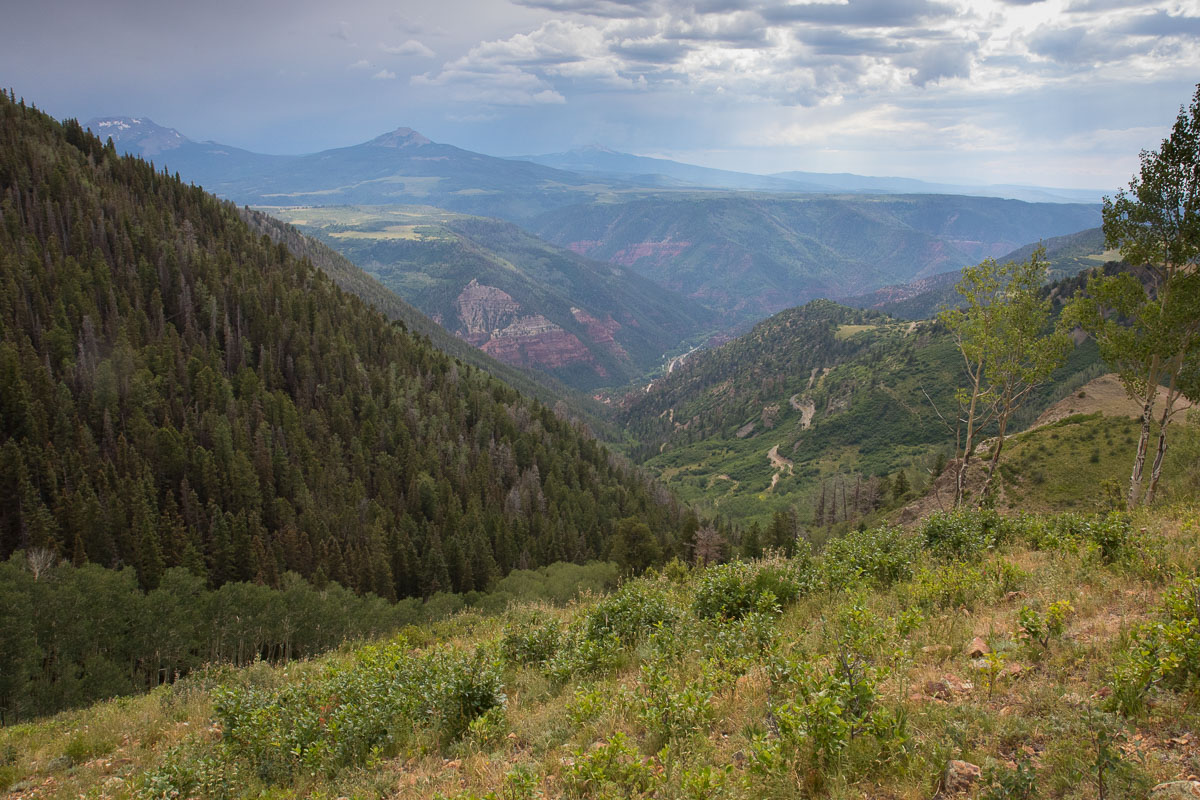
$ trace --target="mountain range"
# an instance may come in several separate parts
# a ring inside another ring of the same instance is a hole
[[[954,287],[961,276],[961,270],[952,270],[898,285],[886,286],[866,294],[838,300],[852,307],[874,309],[899,318],[916,320],[930,318],[942,308],[960,305],[964,300]],[[999,263],[1028,260],[1038,247],[1044,247],[1044,258],[1047,266],[1046,281],[1054,281],[1069,278],[1109,260],[1119,258],[1119,254],[1106,249],[1102,228],[1091,228],[1076,233],[1053,237],[1021,247],[996,259]]]
[[[666,187],[717,188],[790,193],[873,194],[949,194],[1017,199],[1029,202],[1100,203],[1103,191],[1015,185],[990,185],[961,182],[932,182],[910,178],[865,176],[849,173],[831,173],[788,171],[763,175],[704,167],[670,160],[622,153],[599,145],[591,145],[560,153],[513,157],[560,169]]]
[[[1038,240],[1098,225],[1098,206],[1063,202],[1037,203],[966,195],[845,193],[848,185],[869,193],[919,188],[917,184],[850,182],[846,175],[808,181],[714,170],[594,148],[542,159],[556,166],[482,155],[432,141],[405,127],[358,145],[301,156],[265,156],[213,143],[199,143],[143,118],[93,119],[87,126],[112,136],[116,147],[143,155],[226,198],[288,214],[287,207],[420,205],[514,221],[554,245],[614,266],[601,280],[633,303],[622,322],[614,305],[577,282],[584,272],[599,276],[604,271],[527,241],[514,250],[515,230],[473,221],[469,249],[462,246],[465,228],[436,236],[393,236],[379,229],[323,231],[326,243],[375,272],[404,297],[463,336],[493,350],[509,363],[547,368],[581,387],[629,378],[639,368],[684,345],[706,326],[697,305],[718,314],[725,325],[743,324],[817,297],[853,296],[956,269]],[[638,275],[691,302],[665,302],[693,322],[665,325],[677,337],[672,342],[652,331],[619,342],[632,359],[623,367],[619,352],[598,353],[574,328],[592,325],[592,338],[612,319],[627,327],[630,319],[650,320],[639,295],[658,303],[667,299],[633,279]],[[548,294],[527,291],[504,320],[464,322],[453,301],[475,279],[477,301],[508,303],[488,286],[514,297],[516,282],[545,284],[558,294],[556,304],[542,305]],[[505,285],[469,270],[484,262],[504,265]],[[455,260],[435,266],[446,275],[426,282],[437,258]],[[537,339],[555,338],[551,353],[539,353]],[[517,334],[491,344],[491,329]],[[570,308],[581,308],[585,315],[572,320]]]

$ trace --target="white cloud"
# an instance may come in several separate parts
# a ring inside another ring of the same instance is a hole
[[[348,65],[348,69],[364,70],[372,68],[370,62],[365,59],[360,59]]]
[[[398,56],[417,56],[431,58],[435,56],[434,51],[420,41],[414,39],[410,39],[399,45],[391,46],[380,43],[379,49],[385,53]]]
[[[396,73],[386,69],[381,69],[372,75],[372,79],[377,80],[393,80],[397,77]]]

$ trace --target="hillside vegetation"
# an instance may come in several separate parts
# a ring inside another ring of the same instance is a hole
[[[320,587],[330,582],[387,599],[483,589],[512,569],[613,556],[627,566],[616,542],[643,542],[661,552],[677,552],[692,517],[662,488],[618,460],[576,426],[468,364],[454,360],[337,287],[324,273],[247,227],[234,207],[102,145],[72,121],[62,124],[7,98],[0,100],[0,503],[0,559],[22,550],[45,559],[132,568],[142,589],[153,590],[174,566],[198,576],[212,589],[236,581],[283,587],[292,571]],[[89,670],[86,658],[69,670]],[[47,669],[67,668],[48,658]]]
[[[718,348],[697,353],[669,375],[630,396],[622,418],[638,443],[630,452],[688,501],[746,522],[766,523],[775,513],[790,513],[792,527],[855,520],[918,495],[953,452],[954,391],[960,379],[962,360],[949,333],[939,323],[898,321],[873,311],[854,310],[825,300],[774,315],[741,337]],[[1091,342],[1077,347],[1015,421],[1018,430],[1029,425],[1045,407],[1104,371]]]
[[[334,796],[420,798],[662,798],[921,797],[970,789],[978,797],[1141,797],[1152,784],[1200,773],[1194,745],[1200,665],[1199,515],[1193,507],[1155,513],[1002,517],[990,512],[934,515],[917,529],[881,528],[850,534],[815,554],[802,545],[795,555],[691,570],[678,563],[624,585],[614,593],[567,605],[516,606],[497,618],[471,614],[317,660],[201,673],[145,696],[0,730],[0,781],[20,797],[167,797]]]

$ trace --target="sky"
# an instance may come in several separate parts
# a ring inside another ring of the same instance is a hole
[[[355,144],[397,127],[412,127],[434,140],[493,155],[552,153],[590,144],[709,166],[762,173],[796,170],[1115,190],[1137,171],[1139,150],[1157,148],[1200,79],[1200,0],[423,0],[268,1],[258,0],[2,0],[5,23],[0,29],[0,83],[57,117],[146,116],[187,136],[270,153],[302,153]]]

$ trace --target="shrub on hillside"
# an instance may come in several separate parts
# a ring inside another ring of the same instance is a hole
[[[790,561],[773,559],[759,562],[734,562],[707,568],[700,576],[696,584],[692,610],[697,617],[715,619],[738,619],[754,611],[771,614],[777,613],[794,602],[809,589],[809,575],[805,565]]]
[[[1141,709],[1149,692],[1156,687],[1176,691],[1200,691],[1200,577],[1180,580],[1166,592],[1160,607],[1159,618],[1143,624],[1134,630],[1131,643],[1116,674],[1114,698],[1121,711],[1131,713]]]
[[[848,585],[860,579],[869,580],[881,586],[889,586],[896,582],[911,579],[913,572],[913,566],[919,557],[923,539],[901,528],[887,526],[869,530],[853,531],[838,539],[831,540],[826,547],[821,563],[821,576],[829,586],[836,588]]]
[[[546,663],[557,653],[563,642],[563,634],[559,622],[554,618],[542,613],[531,611],[521,614],[515,615],[503,630],[500,646],[502,654],[508,663],[516,665],[541,665]]]
[[[584,632],[587,639],[600,642],[612,635],[627,644],[634,642],[661,625],[667,625],[679,620],[683,613],[673,597],[669,584],[649,579],[639,579],[628,582],[618,591],[596,603],[586,617]]]
[[[331,773],[345,766],[363,765],[376,756],[393,754],[420,728],[431,732],[443,743],[460,737],[473,719],[505,703],[499,667],[494,658],[480,649],[472,653],[445,646],[420,655],[410,653],[403,638],[387,644],[364,647],[351,665],[330,665],[323,674],[306,681],[292,681],[278,688],[247,683],[222,687],[215,692],[215,709],[230,750],[248,760],[264,780],[275,781],[309,772]]]
[[[977,558],[999,546],[1008,536],[1012,528],[1010,523],[992,509],[977,510],[957,509],[949,512],[935,512],[924,522],[921,531],[925,548],[937,557],[947,559],[970,559]]]

